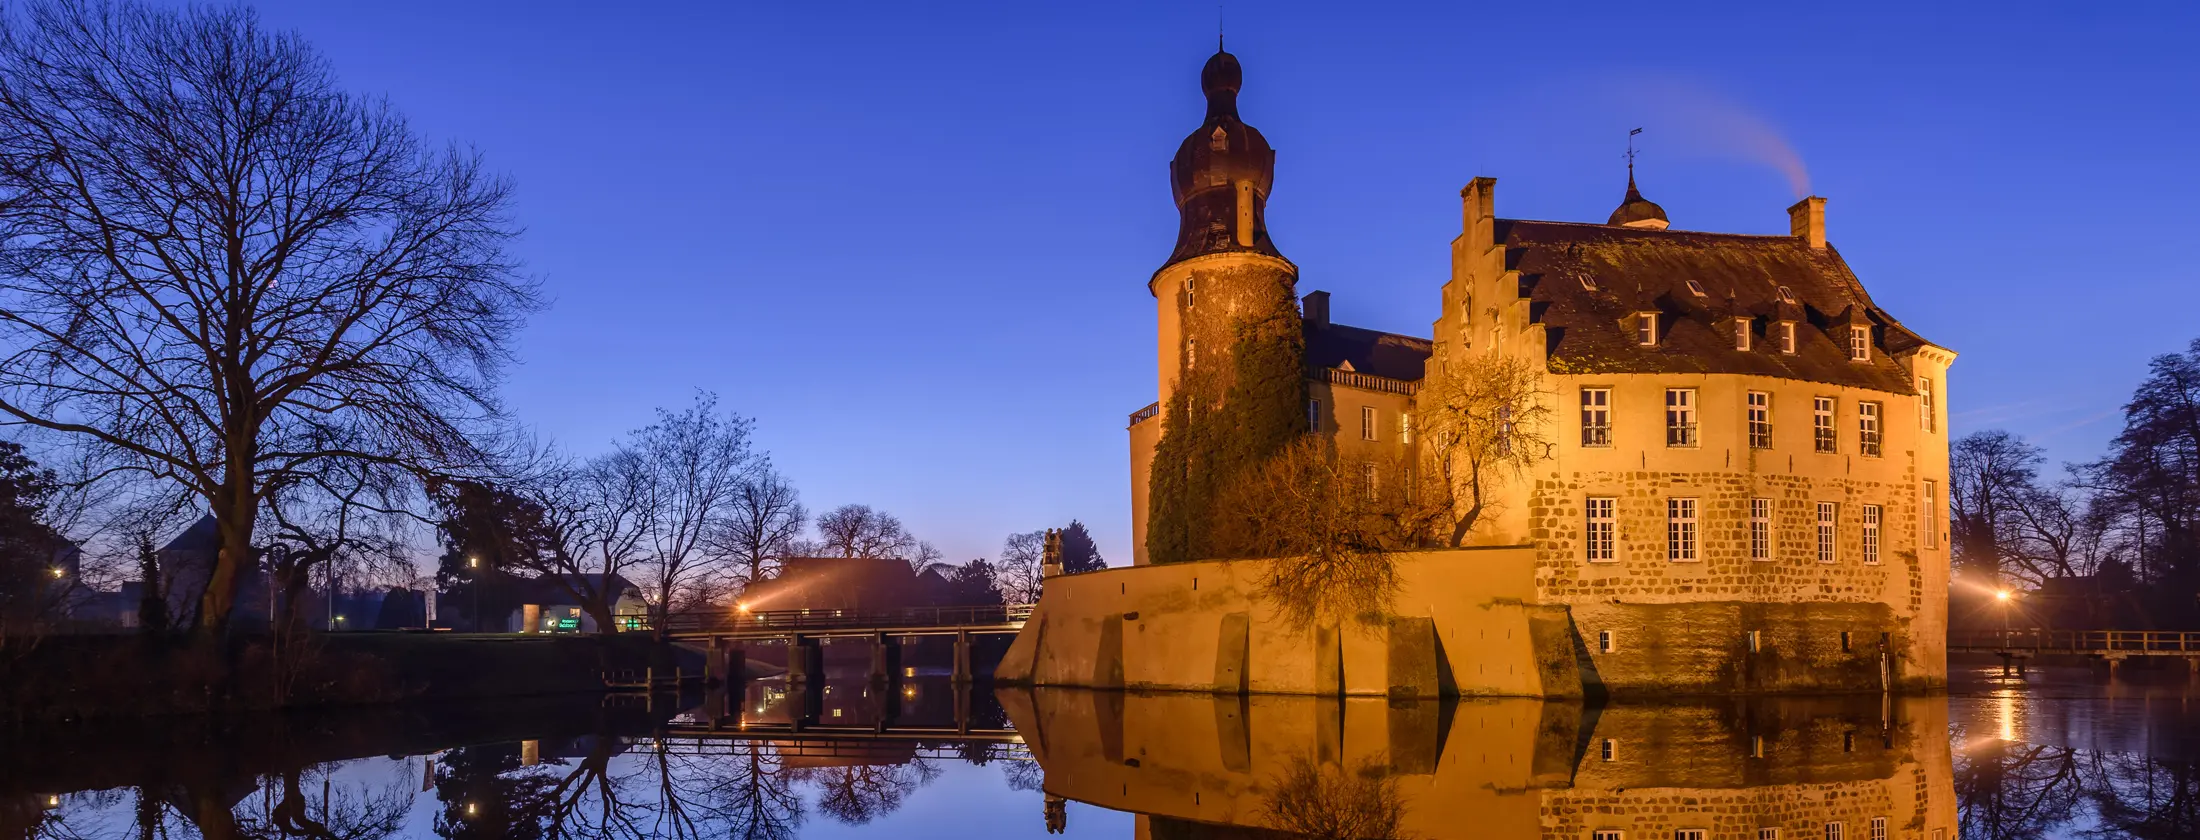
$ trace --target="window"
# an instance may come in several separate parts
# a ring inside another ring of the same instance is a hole
[[[1926,548],[1937,548],[1937,526],[1939,513],[1937,487],[1933,480],[1925,480],[1922,485],[1921,514],[1920,519],[1922,531],[1921,544]]]
[[[1309,399],[1307,409],[1307,422],[1309,432],[1318,433],[1322,430],[1321,413],[1322,402],[1318,399]]]
[[[1674,840],[1707,840],[1707,829],[1692,828],[1690,829],[1676,829],[1674,835]]]
[[[1817,520],[1817,528],[1816,537],[1818,562],[1830,564],[1836,562],[1836,546],[1837,502],[1820,502],[1816,504]]]
[[[1761,630],[1750,630],[1745,633],[1745,641],[1748,652],[1754,654],[1762,652]],[[1761,755],[1761,746],[1753,745],[1753,749],[1758,751],[1752,754]]]
[[[1876,402],[1858,402],[1859,441],[1859,454],[1866,457],[1880,457],[1882,453],[1881,416],[1881,404]]]
[[[1617,760],[1617,744],[1616,739],[1602,739],[1599,750],[1600,760],[1607,762],[1612,762]]]
[[[1580,393],[1581,411],[1581,444],[1586,447],[1602,447],[1611,445],[1611,391],[1607,388],[1583,388]]]
[[[1692,447],[1697,445],[1696,389],[1666,389],[1666,413],[1669,447]]]
[[[1869,824],[1869,840],[1887,840],[1888,836],[1886,817],[1873,817]]]
[[[1363,498],[1369,501],[1376,499],[1378,487],[1378,467],[1373,463],[1364,463],[1362,467],[1362,488]]]
[[[1862,541],[1861,543],[1862,563],[1870,565],[1880,564],[1881,529],[1882,508],[1878,505],[1864,505],[1861,510]]]
[[[1768,498],[1751,498],[1749,504],[1749,541],[1750,559],[1756,561],[1770,561],[1772,557],[1772,500]]]
[[[1821,453],[1833,453],[1837,451],[1837,440],[1834,422],[1835,399],[1831,397],[1813,397],[1813,434],[1815,451]]]
[[[1769,396],[1768,392],[1753,391],[1746,393],[1746,415],[1748,440],[1750,448],[1765,449],[1772,448],[1772,428],[1769,413]]]
[[[1197,342],[1196,338],[1189,338],[1187,341],[1187,349],[1186,353],[1187,357],[1186,366],[1187,370],[1195,369],[1198,358]]]
[[[1675,562],[1693,562],[1698,560],[1698,500],[1694,498],[1670,498],[1668,502],[1668,560]]]
[[[1362,406],[1360,411],[1361,425],[1361,439],[1367,441],[1373,441],[1377,439],[1376,424],[1376,409],[1371,406]]]
[[[1789,288],[1783,285],[1777,287],[1776,294],[1779,301],[1783,303],[1791,304],[1795,304],[1796,300]]]
[[[1412,415],[1408,412],[1402,412],[1398,415],[1400,420],[1399,433],[1400,443],[1410,445],[1413,441],[1413,430]]]
[[[1870,328],[1866,326],[1851,326],[1849,337],[1849,351],[1852,361],[1869,361],[1871,344],[1870,339]]]
[[[1696,279],[1690,278],[1685,281],[1687,287],[1692,294],[1698,297],[1706,297],[1707,293],[1702,285]]]
[[[1598,640],[1598,652],[1607,654],[1615,652],[1616,646],[1614,632],[1609,630],[1599,631],[1597,638]]]
[[[1736,318],[1734,323],[1735,329],[1735,349],[1742,351],[1749,351],[1752,346],[1752,323],[1749,319]]]
[[[1610,562],[1616,560],[1615,545],[1616,519],[1615,515],[1616,497],[1590,497],[1585,500],[1584,558],[1589,562]]]
[[[1919,418],[1920,428],[1929,433],[1936,430],[1936,409],[1934,396],[1933,381],[1928,377],[1918,377],[1917,384],[1919,396]]]
[[[1777,333],[1780,351],[1784,354],[1793,355],[1796,351],[1796,340],[1795,323],[1791,321],[1780,321],[1777,326]]]
[[[1592,832],[1591,836],[1591,840],[1624,840],[1624,832],[1616,829],[1599,829]]]
[[[1840,651],[1844,653],[1853,652],[1852,633],[1848,631],[1840,631],[1839,636],[1839,643]],[[1844,733],[1844,752],[1853,752],[1853,733]]]
[[[1830,822],[1825,825],[1824,832],[1824,840],[1843,840],[1843,825],[1839,822]]]
[[[1636,341],[1643,346],[1656,346],[1657,340],[1658,314],[1653,312],[1638,313],[1636,328]]]
[[[1496,451],[1499,456],[1509,456],[1511,452],[1511,443],[1514,429],[1512,404],[1500,405],[1497,410],[1497,436],[1495,442]]]
[[[1185,285],[1185,304],[1187,309],[1193,308],[1195,304],[1195,292],[1196,278],[1187,278]]]

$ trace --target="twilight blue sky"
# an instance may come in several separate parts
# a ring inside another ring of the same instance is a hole
[[[704,388],[758,422],[758,437],[815,510],[860,501],[892,511],[955,560],[994,555],[1004,534],[1084,519],[1115,563],[1130,557],[1125,414],[1154,400],[1152,300],[1142,285],[1170,249],[1176,225],[1165,178],[1168,156],[1203,116],[1196,71],[1215,46],[1211,2],[999,3],[269,2],[257,4],[272,25],[299,30],[325,52],[351,90],[388,95],[426,136],[472,144],[518,183],[519,253],[556,302],[529,326],[508,393],[514,410],[543,433],[588,452]],[[1270,224],[1278,246],[1302,267],[1301,291],[1332,290],[1337,321],[1426,336],[1467,178],[1497,176],[1500,216],[1600,222],[1622,195],[1624,133],[1641,125],[1641,186],[1683,229],[1785,233],[1784,208],[1806,191],[1829,197],[1829,236],[1883,305],[1925,336],[1960,352],[1948,390],[1957,432],[2000,425],[2044,443],[2058,461],[2093,458],[2118,428],[2117,410],[2149,358],[2200,337],[2195,243],[2200,222],[2200,5],[2189,3],[1745,3],[1722,8],[1668,4],[1233,2],[1228,44],[1246,66],[1241,111],[1279,150]]]

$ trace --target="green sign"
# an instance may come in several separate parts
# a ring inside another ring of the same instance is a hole
[[[568,618],[557,619],[556,628],[562,630],[574,630],[578,629],[580,623],[578,618]]]

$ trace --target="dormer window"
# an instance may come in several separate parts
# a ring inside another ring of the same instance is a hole
[[[1210,136],[1210,150],[1218,152],[1228,151],[1228,141],[1227,134],[1224,128],[1217,126]]]
[[[1187,278],[1185,285],[1185,301],[1187,310],[1195,305],[1195,290],[1196,278]]]
[[[1752,349],[1752,325],[1750,319],[1734,318],[1735,338],[1735,349],[1746,352]]]
[[[1795,321],[1780,321],[1776,326],[1780,352],[1787,355],[1792,355],[1796,353],[1796,340]]]
[[[1659,315],[1655,312],[1638,313],[1636,328],[1636,338],[1639,345],[1644,346],[1656,346],[1657,342],[1658,319]]]
[[[1871,357],[1870,327],[1866,326],[1851,326],[1850,331],[1849,345],[1851,361],[1869,361]]]
[[[1791,305],[1796,304],[1796,300],[1789,288],[1783,285],[1778,287],[1776,292],[1778,300],[1782,303]]]
[[[1686,285],[1690,292],[1698,297],[1707,297],[1707,293],[1699,281],[1692,278],[1686,280]]]

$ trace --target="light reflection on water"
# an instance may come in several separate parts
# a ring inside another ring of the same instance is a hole
[[[381,709],[214,724],[189,719],[15,735],[0,755],[0,837],[472,838],[637,837],[1044,837],[1053,823],[1071,837],[1207,838],[1339,836],[1578,838],[1609,830],[1640,838],[1821,838],[1837,823],[1844,838],[2025,837],[2200,837],[2200,729],[2189,681],[2145,674],[2104,684],[2083,671],[2035,670],[2022,681],[1965,670],[1947,698],[1767,698],[1593,708],[1522,700],[1436,702],[967,689],[930,675],[880,685],[829,673],[826,687],[794,691],[782,680],[752,680],[735,695],[530,701],[485,707]]]

